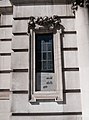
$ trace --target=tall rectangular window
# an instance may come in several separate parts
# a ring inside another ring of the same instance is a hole
[[[40,99],[44,99],[51,100],[59,101],[63,99],[62,84],[62,75],[61,58],[61,49],[60,45],[61,45],[60,35],[60,31],[56,31],[58,32],[56,34],[55,31],[53,31],[42,29],[43,30],[39,29],[35,30],[31,30],[30,33],[31,36],[30,37],[31,46],[30,47],[31,52],[30,53],[30,70],[31,76],[30,83],[30,87],[31,103],[33,100],[33,102],[37,100],[40,101]]]
[[[54,65],[53,50],[53,34],[36,34],[36,45],[35,43],[36,47],[36,72],[53,72],[54,70]]]
[[[36,55],[35,61],[36,65],[36,69],[35,74],[36,72],[35,88],[36,91],[55,91],[56,89],[56,85],[55,81],[56,82],[54,78],[54,63],[53,48],[53,34],[51,33],[46,34],[48,33],[44,34],[36,34],[35,39],[36,37],[35,46],[35,57]]]

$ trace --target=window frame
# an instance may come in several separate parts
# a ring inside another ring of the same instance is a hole
[[[31,40],[30,44],[31,42],[30,48],[31,46],[30,50],[31,48],[30,53],[31,51],[30,60],[31,58],[30,63],[30,68],[29,68],[31,78],[30,76],[30,88],[29,92],[30,96],[30,102],[34,102],[42,100],[47,100],[51,101],[49,100],[59,101],[63,101],[63,93],[62,78],[62,73],[61,54],[60,39],[60,30],[56,30],[58,31],[56,33],[55,30],[45,30],[41,29],[43,30],[37,29],[39,30],[34,30],[30,29],[30,42]],[[53,43],[55,47],[54,49],[56,50],[56,53],[55,52],[54,50],[54,60],[55,61],[56,58],[57,59],[58,55],[55,54],[58,52],[57,51],[56,47],[60,49],[58,49],[59,53],[58,54],[59,54],[59,58],[58,59],[60,59],[59,62],[57,61],[59,65],[58,66],[60,65],[60,67],[57,67],[57,63],[54,63],[54,68],[56,73],[55,77],[56,75],[56,80],[57,90],[55,91],[35,91],[35,76],[36,78],[35,73],[35,34],[45,34],[47,33],[53,33]],[[58,46],[58,42],[59,40],[59,44]],[[55,57],[55,56],[57,57],[55,58]]]

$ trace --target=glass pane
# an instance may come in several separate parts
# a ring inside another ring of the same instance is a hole
[[[39,70],[41,69],[41,63],[38,59],[37,64],[37,65],[36,69]]]
[[[40,51],[41,49],[41,44],[39,39],[36,45],[37,51]]]
[[[48,42],[51,44],[52,44],[52,37],[51,40],[50,38]]]
[[[48,60],[52,60],[52,52],[48,52]]]
[[[47,61],[43,61],[43,70],[46,70],[47,68]]]
[[[52,44],[48,44],[48,51],[52,51]]]
[[[41,59],[41,53],[39,51],[37,54],[37,59],[38,61],[40,57]]]
[[[43,60],[46,60],[47,58],[47,53],[45,51],[43,54]]]
[[[51,70],[53,69],[52,61],[48,61],[48,69]]]
[[[41,51],[45,51],[45,50],[46,46],[45,48],[46,45],[44,40],[41,40]]]
[[[42,51],[46,51],[46,44],[43,44],[43,48]]]

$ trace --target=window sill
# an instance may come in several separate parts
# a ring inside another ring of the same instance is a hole
[[[31,98],[30,102],[35,102],[41,100],[51,101],[51,100],[56,102],[63,101],[63,95],[62,97],[61,92],[57,91],[59,92],[55,91],[44,91],[46,92],[42,91],[40,92],[35,92],[32,96],[32,100]]]

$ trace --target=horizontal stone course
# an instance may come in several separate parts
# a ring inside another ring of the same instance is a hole
[[[38,119],[44,120],[46,119],[47,120],[51,119],[52,120],[56,119],[54,120],[60,120],[58,119],[63,120],[81,120],[82,116],[81,118],[81,115],[67,115],[63,116],[65,115],[57,116],[59,115],[55,116],[54,115],[50,116],[47,116],[49,115],[45,116],[12,116],[12,120],[25,120],[23,119],[27,120],[31,119],[29,120],[40,120]]]
[[[67,5],[51,5],[53,6],[49,5],[45,4],[46,5],[41,5],[27,6],[19,6],[21,7],[17,6],[14,6],[14,10],[13,17],[25,17],[34,16],[32,15],[37,16],[51,16],[57,14],[55,15],[64,16],[73,16],[71,9],[71,5],[65,6]]]
[[[80,99],[81,101],[80,95],[82,94],[78,93],[67,93],[66,96],[66,104],[59,104],[55,102],[51,102],[47,103],[49,102],[42,103],[44,102],[40,102],[40,104],[35,106],[35,105],[36,104],[32,105],[31,104],[29,101],[29,99],[28,94],[13,94],[12,98],[13,100],[12,108],[12,112],[20,112],[25,113],[23,112],[30,113],[28,112],[36,113],[34,112],[38,113],[42,112],[40,113],[49,112],[71,112],[69,111],[74,112],[81,112],[81,104]],[[22,103],[24,104],[19,104]]]

